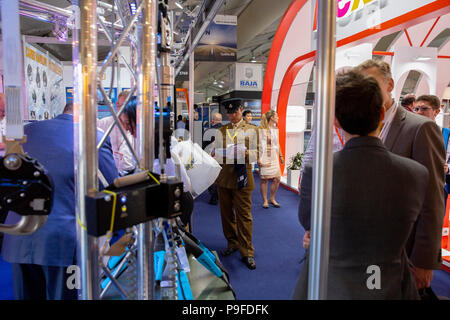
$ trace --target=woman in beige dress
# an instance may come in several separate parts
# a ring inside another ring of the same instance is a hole
[[[284,163],[284,159],[280,152],[277,123],[278,123],[278,114],[273,110],[268,110],[261,118],[260,131],[261,151],[258,163],[260,171],[261,185],[260,187],[263,200],[263,208],[269,208],[269,201],[274,207],[279,208],[280,204],[275,200],[275,196],[280,183],[281,175],[280,164],[279,159],[283,165]],[[269,199],[267,199],[268,185],[269,180],[271,180],[270,193]]]

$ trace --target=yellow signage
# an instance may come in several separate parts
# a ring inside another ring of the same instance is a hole
[[[25,50],[26,57],[27,57],[38,62],[39,63],[45,66],[47,66],[47,57],[44,56],[35,51],[28,47],[26,47]]]
[[[49,69],[53,72],[61,76],[63,72],[61,67],[53,62],[54,61],[49,60]]]

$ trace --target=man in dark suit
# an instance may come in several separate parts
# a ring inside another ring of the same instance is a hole
[[[241,99],[231,99],[224,103],[225,107],[230,123],[219,128],[220,137],[216,137],[213,154],[222,166],[222,169],[216,181],[220,206],[223,232],[227,241],[227,248],[221,252],[223,256],[228,256],[239,249],[243,261],[250,270],[256,269],[256,263],[254,257],[254,248],[252,242],[253,221],[251,211],[252,206],[251,195],[253,189],[255,188],[253,175],[251,166],[251,162],[256,161],[258,152],[257,147],[257,143],[258,135],[254,128],[245,123],[242,118],[242,114],[243,108]],[[231,158],[223,153],[219,154],[219,149],[229,151],[240,146],[245,145],[245,157],[239,156],[239,152],[234,153],[235,159]]]
[[[47,169],[54,182],[54,196],[53,205],[46,224],[33,234],[25,236],[5,235],[2,251],[3,260],[12,263],[14,295],[16,300],[56,300],[77,299],[77,290],[67,288],[66,281],[68,276],[67,267],[76,264],[77,241],[76,228],[77,221],[75,211],[74,150],[74,144],[72,104],[68,102],[62,114],[53,119],[36,122],[26,125],[24,131],[27,137],[27,141],[23,146],[24,151],[37,160]],[[107,182],[111,183],[118,175],[113,156],[109,137],[99,152],[99,168]],[[13,212],[9,212],[6,224],[13,224],[21,218]],[[98,130],[97,137],[98,143],[103,135]]]
[[[377,82],[374,78],[351,71],[337,76],[336,85],[336,126],[343,129],[346,143],[344,149],[335,153],[333,161],[333,188],[331,214],[327,295],[327,299],[418,299],[418,294],[405,249],[407,240],[424,202],[424,194],[428,181],[428,173],[425,167],[416,162],[389,152],[378,137],[378,124],[384,117],[383,98]],[[307,164],[301,184],[299,218],[306,231],[310,229],[312,179],[312,164]],[[308,283],[308,257],[298,279],[293,299],[306,299]],[[378,277],[372,284],[371,271],[378,268],[379,272]]]
[[[380,60],[367,60],[354,69],[366,75],[371,75],[376,78],[383,93],[386,116],[380,133],[380,137],[389,151],[401,156],[415,160],[425,166],[429,173],[429,181],[427,187],[421,191],[426,195],[423,207],[406,246],[408,255],[413,265],[416,284],[419,290],[430,287],[433,276],[433,270],[440,270],[442,265],[441,252],[441,241],[443,221],[445,212],[445,206],[442,191],[444,184],[443,168],[446,161],[444,144],[440,128],[434,121],[407,111],[403,108],[396,105],[391,96],[394,85],[389,64]],[[391,179],[387,179],[385,183],[390,183]]]

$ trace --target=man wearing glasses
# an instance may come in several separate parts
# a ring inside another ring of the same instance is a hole
[[[440,112],[440,101],[438,97],[434,95],[422,95],[416,100],[416,104],[414,108],[414,112],[420,115],[427,117],[433,121],[436,121],[436,117]],[[450,154],[448,144],[450,133],[450,128],[443,128],[442,131],[445,147],[447,154],[446,158],[449,159]],[[449,172],[447,163],[445,163],[445,173],[448,174]]]
[[[434,121],[435,121],[436,117],[440,112],[440,101],[438,97],[434,95],[423,95],[419,97],[418,97],[415,103],[414,112],[416,113],[427,117]]]
[[[438,97],[434,95],[422,95],[416,100],[416,104],[414,110],[415,113],[425,116],[434,121],[435,121],[437,116],[440,112],[440,101]],[[449,171],[448,164],[450,157],[450,149],[448,145],[448,141],[450,136],[450,128],[443,128],[442,131],[445,146],[447,155],[446,154],[447,161],[444,165],[444,173],[446,174],[445,199],[450,191],[450,176]]]

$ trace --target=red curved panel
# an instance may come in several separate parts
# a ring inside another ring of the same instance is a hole
[[[293,0],[282,18],[274,37],[268,59],[266,66],[266,69],[263,87],[262,100],[262,106],[261,113],[263,114],[270,109],[271,100],[273,84],[274,77],[278,61],[280,52],[289,29],[297,14],[301,9],[307,2],[309,0]]]
[[[336,42],[336,47],[340,47],[386,31],[391,29],[400,28],[406,28],[408,24],[419,23],[425,20],[447,13],[450,0],[437,0],[429,4],[376,26],[340,40]],[[287,10],[281,21],[276,33],[269,56],[266,68],[262,98],[262,105],[261,114],[267,112],[270,108],[273,85],[273,81],[277,65],[280,51],[282,47],[288,31],[297,14],[308,0],[294,0]],[[298,73],[306,63],[312,61],[315,57],[316,52],[312,51],[295,59],[291,64],[284,75],[277,101],[277,111],[279,118],[278,124],[281,153],[285,156],[286,128],[286,116],[289,97],[292,85]],[[283,174],[285,165],[281,165],[281,170]]]
[[[293,83],[302,67],[315,59],[316,51],[314,51],[302,56],[301,56],[294,60],[288,68],[283,78],[278,98],[277,105],[277,112],[279,119],[278,123],[279,135],[279,142],[281,150],[280,149],[281,154],[285,155],[286,143],[286,119],[288,103],[291,90]],[[284,171],[285,165],[280,164],[281,168],[282,176]]]

